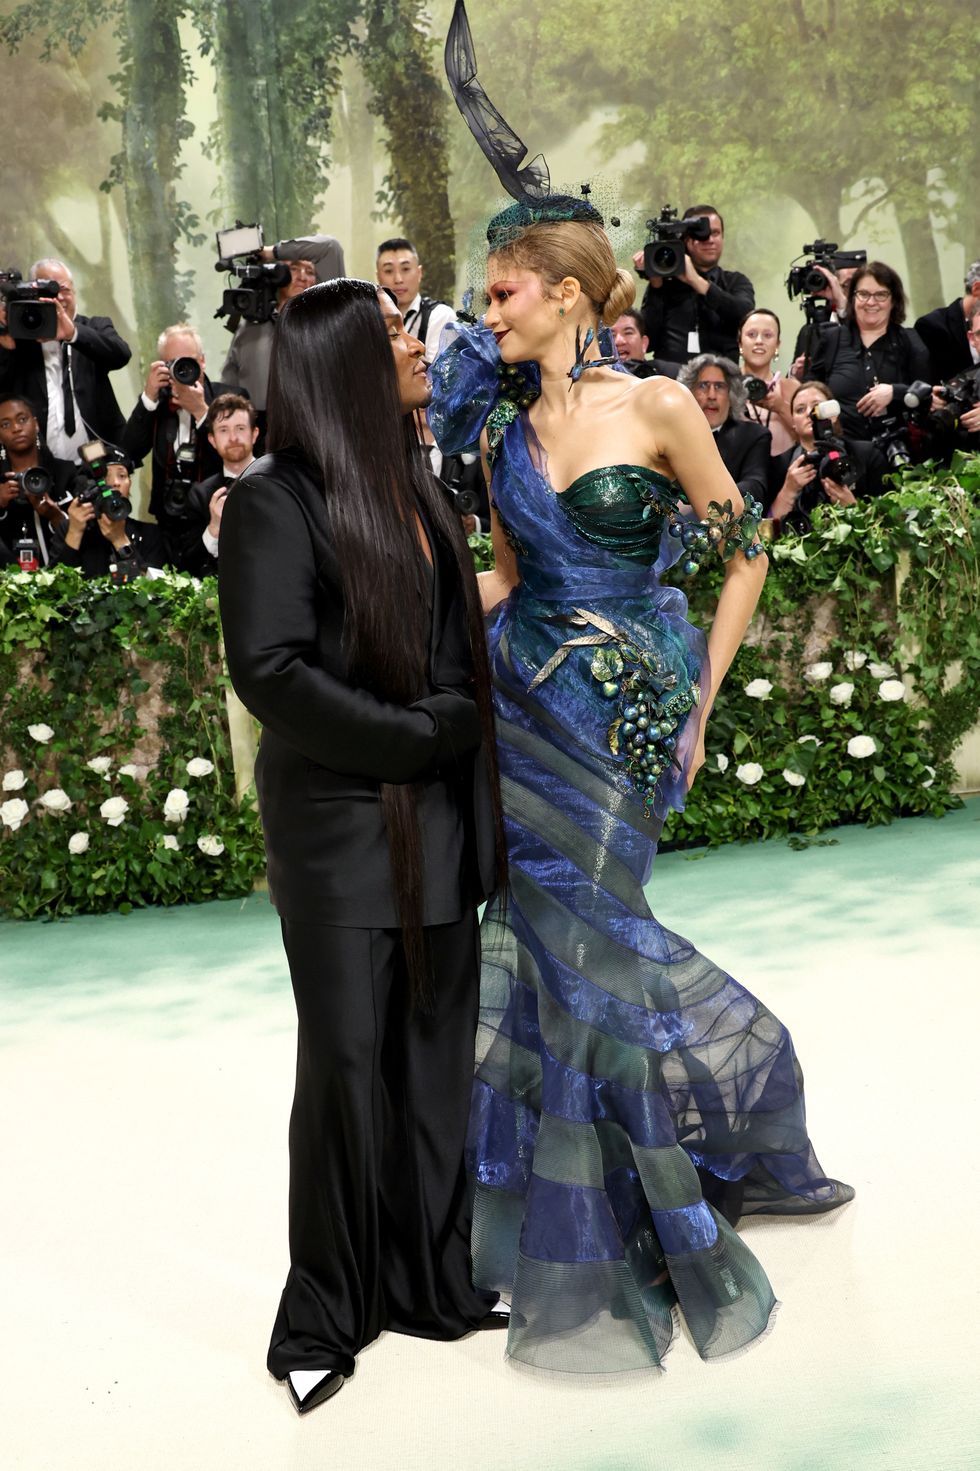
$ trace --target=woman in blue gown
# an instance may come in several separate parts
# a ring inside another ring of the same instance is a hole
[[[538,1367],[596,1372],[659,1365],[676,1331],[678,1306],[702,1358],[717,1358],[743,1348],[766,1331],[776,1304],[766,1274],[732,1227],[740,1215],[824,1213],[854,1194],[824,1174],[808,1141],[800,1069],[788,1031],[761,1002],[652,914],[644,894],[663,818],[683,797],[703,758],[705,719],[755,607],[766,569],[756,532],[758,507],[745,507],[690,393],[669,379],[636,380],[599,357],[600,324],[615,320],[633,296],[632,279],[617,268],[599,213],[586,201],[545,194],[512,206],[491,222],[486,313],[481,327],[464,328],[434,364],[433,430],[445,454],[482,445],[494,515],[495,570],[484,575],[510,874],[509,889],[485,913],[480,1033],[468,1160],[475,1184],[473,1251],[477,1285],[511,1297],[508,1354]],[[687,621],[684,594],[659,580],[678,555],[692,565],[709,553],[725,557],[725,581],[709,639]]]

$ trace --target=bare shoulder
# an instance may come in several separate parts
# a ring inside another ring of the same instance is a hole
[[[693,400],[689,390],[685,386],[666,376],[654,376],[637,381],[635,393],[638,406],[642,405],[644,412],[655,408],[669,411],[672,407],[691,404]]]

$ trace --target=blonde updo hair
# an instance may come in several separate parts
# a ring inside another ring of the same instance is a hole
[[[554,289],[567,276],[579,281],[583,293],[603,322],[611,326],[635,301],[635,287],[632,274],[617,266],[610,241],[602,226],[592,221],[540,222],[527,228],[513,241],[491,252],[491,257],[531,271],[540,277],[546,288]]]

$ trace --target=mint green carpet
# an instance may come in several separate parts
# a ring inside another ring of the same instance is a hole
[[[743,1229],[783,1304],[772,1335],[734,1362],[705,1366],[682,1333],[665,1372],[595,1380],[547,1376],[506,1363],[496,1334],[445,1346],[386,1335],[361,1356],[357,1373],[338,1398],[301,1421],[263,1367],[267,1339],[285,1271],[286,1133],[293,1070],[294,1018],[276,918],[266,899],[46,924],[0,924],[0,1116],[3,1120],[1,1463],[5,1471],[287,1471],[450,1471],[838,1471],[946,1471],[980,1467],[980,1284],[975,1266],[979,1204],[975,1142],[980,1070],[971,1041],[980,1020],[980,799],[947,818],[836,832],[837,843],[794,854],[781,842],[658,858],[649,894],[657,915],[760,994],[791,1029],[806,1073],[811,1134],[824,1167],[858,1187],[857,1201],[832,1216],[801,1222],[754,1220]]]

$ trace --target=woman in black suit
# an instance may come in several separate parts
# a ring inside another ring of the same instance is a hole
[[[229,668],[236,690],[264,726],[255,773],[273,898],[280,915],[299,1023],[296,1089],[290,1127],[290,1268],[267,1359],[302,1413],[335,1392],[353,1371],[356,1353],[386,1328],[435,1339],[456,1339],[485,1320],[494,1300],[471,1287],[464,1141],[472,1077],[479,980],[478,904],[496,886],[502,844],[484,633],[472,563],[461,527],[426,465],[411,415],[429,400],[422,344],[405,333],[398,309],[369,283],[341,279],[315,286],[287,304],[279,319],[269,389],[269,449],[238,481],[224,509],[218,586]]]

